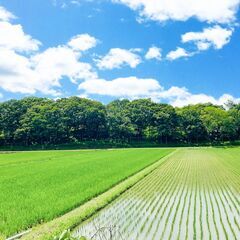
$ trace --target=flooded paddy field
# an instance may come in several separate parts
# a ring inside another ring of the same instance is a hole
[[[163,164],[129,190],[122,195],[114,202],[77,228],[73,233],[74,236],[85,236],[90,239],[122,239],[126,240],[179,239],[240,239],[240,148],[224,149],[204,148],[202,149],[182,149],[178,151]]]

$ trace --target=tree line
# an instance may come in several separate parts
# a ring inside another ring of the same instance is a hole
[[[103,140],[129,142],[134,141],[154,141],[162,144],[175,143],[196,143],[240,140],[240,104],[234,104],[229,102],[227,109],[210,104],[204,104],[190,105],[185,107],[179,108],[166,104],[152,102],[150,99],[140,99],[131,101],[127,100],[116,100],[106,105],[96,101],[77,97],[64,98],[56,100],[46,98],[29,97],[19,100],[11,100],[0,103],[0,145],[21,145],[25,146],[36,145],[70,143],[97,140]]]

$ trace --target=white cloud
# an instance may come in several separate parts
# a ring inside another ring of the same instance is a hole
[[[112,0],[112,2],[124,4],[134,10],[139,12],[140,18],[150,20],[161,22],[164,22],[168,20],[181,21],[185,21],[191,18],[196,18],[200,21],[203,21],[215,23],[230,23],[235,21],[237,12],[240,2],[239,0],[189,0]]]
[[[74,37],[69,41],[68,45],[75,50],[80,51],[85,51],[96,46],[98,41],[97,39],[93,37],[88,34],[82,34]]]
[[[232,36],[233,30],[231,29],[222,28],[222,27],[217,25],[209,28],[205,28],[202,32],[189,32],[183,35],[182,36],[182,42],[184,43],[191,42],[195,43],[199,51],[210,49],[208,48],[213,47],[216,49],[220,49],[230,41],[230,37]]]
[[[149,60],[151,59],[155,59],[160,60],[162,59],[162,55],[161,50],[162,52],[161,48],[159,48],[155,46],[154,46],[150,48],[149,49],[147,53],[146,52],[145,58]]]
[[[193,53],[190,53],[185,50],[185,49],[178,47],[176,50],[172,51],[170,51],[167,55],[167,59],[171,61],[175,60],[179,58],[184,58],[189,57],[193,55]]]
[[[240,103],[240,98],[234,98],[232,95],[228,94],[223,94],[218,100],[219,105],[223,105],[228,102],[231,101],[235,103]]]
[[[35,51],[39,49],[40,41],[37,40],[32,38],[31,36],[26,34],[23,30],[22,26],[18,24],[13,24],[9,22],[12,19],[16,18],[15,16],[4,8],[0,6],[0,48],[1,48],[22,52],[26,52]]]
[[[12,19],[16,18],[11,12],[7,11],[4,7],[0,6],[0,20],[3,21],[8,21]]]
[[[211,103],[217,105],[221,105],[225,106],[228,101],[230,100],[236,103],[240,103],[240,98],[235,98],[228,94],[224,94],[218,98],[215,98],[212,96],[204,94],[191,94],[187,88],[174,86],[166,90],[161,86],[157,80],[153,79],[143,79],[135,77],[127,77],[125,78],[119,78],[108,81],[103,79],[96,79],[82,82],[79,86],[79,90],[83,91],[82,96],[97,95],[108,96],[118,98],[126,98],[130,99],[143,98],[150,98],[156,102],[167,102],[172,105],[176,107],[181,107],[192,104],[205,103]]]
[[[61,80],[65,77],[74,83],[78,81],[93,79],[97,78],[97,73],[92,69],[91,65],[80,61],[81,52],[89,49],[97,44],[97,40],[93,37],[87,34],[78,35],[72,38],[67,44],[49,48],[42,52],[39,52],[40,41],[33,39],[30,35],[26,34],[20,24],[16,25],[6,21],[14,17],[4,9],[0,7],[0,56],[5,56],[0,58],[0,88],[13,93],[32,94],[39,92],[52,95],[60,95]],[[3,10],[5,11],[5,15],[3,14]]]
[[[158,91],[161,91],[162,87],[159,84],[157,80],[153,79],[140,79],[136,77],[128,77],[126,78],[119,78],[109,81],[103,79],[99,79],[87,81],[84,82],[79,85],[79,90],[83,90],[85,94],[89,95],[90,94],[105,95],[115,97],[126,98],[135,99],[133,98],[145,97],[149,97],[153,94]]]
[[[38,80],[38,77],[31,67],[31,63],[29,59],[27,57],[19,55],[12,50],[6,49],[0,49],[0,56],[4,56],[4,58],[0,58],[0,84],[1,88],[7,91],[15,93],[17,92],[22,93],[34,94],[37,89],[41,89],[41,84]]]
[[[34,51],[38,50],[40,43],[41,45],[40,41],[34,39],[29,35],[25,34],[23,30],[21,25],[14,25],[8,22],[0,22],[0,47],[8,49],[10,49],[21,52],[22,51]]]
[[[139,51],[139,49],[132,49],[128,50],[119,48],[111,48],[108,54],[101,58],[96,60],[98,68],[103,69],[109,69],[120,68],[125,65],[129,65],[132,68],[136,68],[141,62],[141,58],[135,52]]]
[[[172,87],[170,89],[165,91],[159,95],[160,99],[162,96],[164,99],[168,99],[171,105],[179,107],[185,106],[191,104],[206,103],[210,103],[217,104],[217,100],[214,97],[206,95],[207,94],[193,94],[189,92],[186,88]]]
[[[71,3],[72,4],[80,6],[78,5],[80,5],[80,1],[78,0],[72,0]]]
[[[176,107],[181,107],[186,106],[192,104],[207,103],[211,103],[217,105],[221,105],[225,106],[228,102],[228,101],[232,101],[236,103],[240,103],[240,98],[235,98],[231,95],[227,94],[224,94],[218,98],[213,98],[215,97],[205,94],[202,93],[198,94],[193,94],[188,91],[189,90],[185,88],[175,87],[171,87],[170,89],[160,92],[157,97],[160,102],[162,99],[166,100],[172,105]]]
[[[40,42],[24,32],[21,25],[14,25],[6,21],[0,21],[0,56],[5,56],[0,58],[0,88],[13,93],[32,94],[39,92],[46,94],[57,95],[61,93],[55,89],[60,87],[62,78],[66,77],[74,83],[81,80],[96,79],[97,75],[92,69],[91,65],[80,61],[80,51],[84,51],[92,47],[96,44],[96,39],[87,34],[79,35],[72,38],[68,44],[46,49],[45,51],[39,53],[39,48]]]
[[[0,57],[0,84],[1,88],[7,91],[17,93],[15,92],[32,94],[38,91],[46,94],[59,95],[60,93],[55,88],[61,86],[60,82],[63,77],[67,77],[74,83],[81,80],[88,80],[93,78],[97,78],[97,74],[92,69],[90,64],[79,61],[79,54],[66,46],[60,46],[55,48],[50,48],[43,52],[30,57],[23,56],[14,52],[14,51],[6,49],[0,49],[0,55],[4,55],[4,59]]]
[[[59,46],[54,48],[50,48],[43,52],[38,54],[31,58],[31,60],[34,66],[34,70],[41,76],[42,81],[47,81],[53,85],[59,86],[59,81],[65,76],[69,78],[72,82],[76,82],[79,80],[83,80],[95,78],[97,77],[96,73],[92,71],[91,65],[87,63],[81,62],[79,60],[79,54],[75,52],[71,49],[66,46]]]
[[[4,9],[0,7],[0,56],[5,56],[0,58],[0,88],[13,93],[33,94],[37,92],[56,96],[60,94],[61,80],[65,77],[74,83],[79,84],[79,90],[83,92],[81,96],[98,95],[102,95],[120,98],[151,98],[156,101],[165,101],[170,103],[175,106],[209,102],[221,105],[230,100],[235,102],[240,100],[230,95],[224,94],[219,99],[205,94],[192,94],[185,88],[175,87],[165,90],[156,79],[149,78],[145,79],[134,77],[119,78],[111,80],[99,79],[98,74],[93,70],[91,65],[81,61],[81,52],[96,46],[97,40],[93,37],[87,34],[78,35],[72,38],[68,43],[55,47],[49,48],[42,52],[39,51],[40,42],[24,32],[21,25],[15,25],[8,22],[13,16]],[[209,44],[216,48],[220,48],[227,43],[231,35],[230,30],[224,29],[216,25],[215,27],[206,29],[201,33],[188,33],[182,36],[184,42],[193,41],[200,49],[209,48]],[[125,65],[135,68],[141,62],[141,58],[137,53],[141,49],[132,49],[128,50],[115,48],[110,50],[107,55],[97,60],[97,66],[102,69],[108,69],[119,68]],[[188,57],[194,55],[181,48],[177,48],[177,51],[172,51],[167,55],[167,59],[172,60],[182,57]],[[161,60],[161,49],[155,47],[151,47],[145,57],[149,59],[155,58]]]

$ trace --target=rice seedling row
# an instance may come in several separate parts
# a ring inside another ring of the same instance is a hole
[[[97,222],[98,226],[103,226],[116,225],[124,239],[136,240],[169,239],[173,240],[178,239],[190,239],[218,239],[222,240],[235,239],[240,239],[240,207],[239,203],[240,199],[239,187],[240,183],[239,167],[240,155],[240,148],[226,149],[210,149],[183,149],[177,152],[173,155],[162,165],[126,192],[107,207],[85,222],[73,231],[73,235],[78,236],[84,235],[90,237],[94,231],[93,223]]]

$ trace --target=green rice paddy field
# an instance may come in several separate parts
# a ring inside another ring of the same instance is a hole
[[[188,148],[175,150],[171,149],[140,149],[68,151],[29,152],[7,153],[0,153],[0,236],[8,236],[42,222],[51,220],[79,206],[90,199],[109,189],[117,183],[159,160],[163,159],[161,164],[154,170],[106,207],[84,222],[72,232],[74,236],[86,236],[90,239],[95,233],[97,228],[113,226],[117,228],[113,239],[135,240],[202,239],[211,240],[215,239],[226,240],[240,240],[240,148]],[[101,234],[95,236],[94,240],[105,239]],[[110,232],[105,232],[105,237]]]
[[[201,149],[181,149],[177,151],[172,155],[159,167],[123,194],[111,204],[81,225],[72,233],[76,236],[87,236],[89,240],[94,235],[94,240],[109,239],[109,229],[104,227],[114,226],[114,236],[110,239],[139,240],[194,240],[240,240],[240,148],[203,148]],[[106,229],[96,234],[96,229]]]
[[[8,153],[0,152],[0,239],[7,237],[40,223],[48,221],[69,211],[77,207],[97,195],[107,190],[121,181],[160,159],[174,150],[170,149],[124,149],[122,150],[56,151],[22,152]]]

